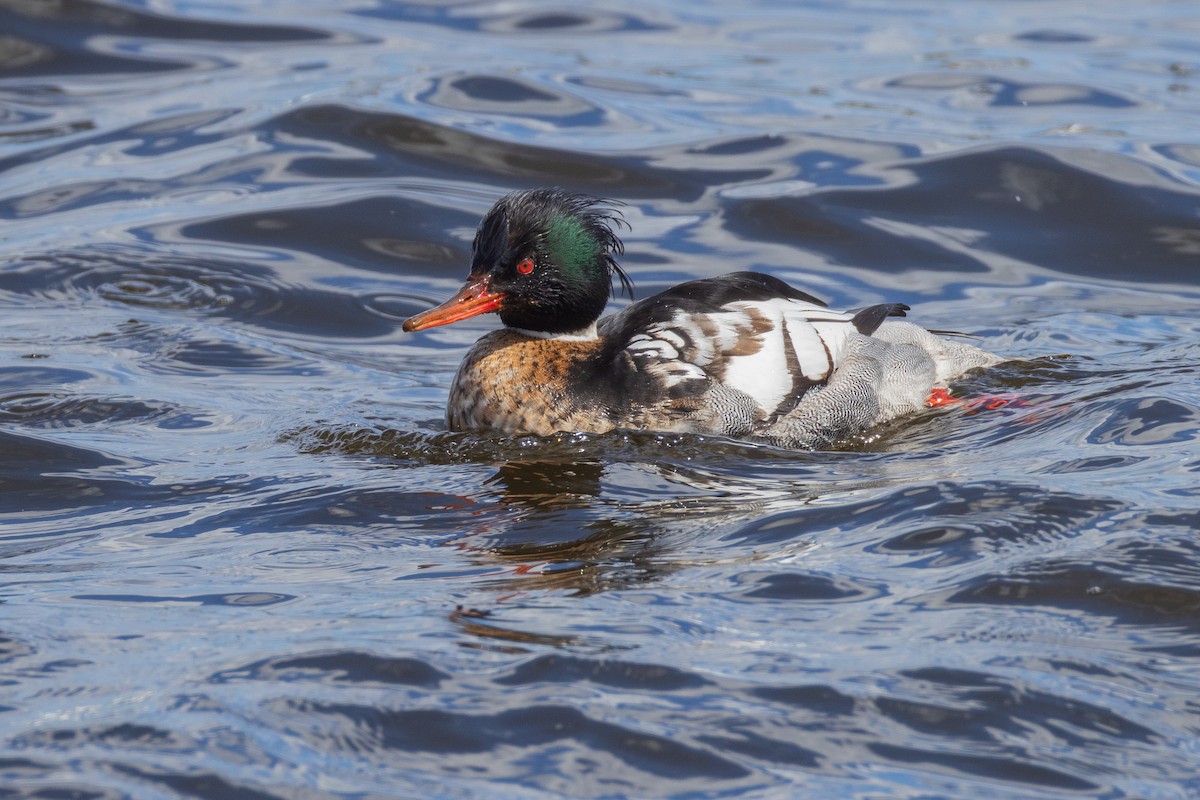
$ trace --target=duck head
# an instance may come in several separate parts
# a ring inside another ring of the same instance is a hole
[[[614,259],[624,251],[612,227],[622,223],[618,213],[594,198],[550,188],[514,192],[500,199],[483,219],[473,240],[471,269],[465,285],[455,296],[438,306],[407,319],[403,324],[404,331],[418,331],[495,311],[506,326],[537,334],[562,335],[586,330],[600,316],[607,302],[614,275],[632,296],[632,283]]]

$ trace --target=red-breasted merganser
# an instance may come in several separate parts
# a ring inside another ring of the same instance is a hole
[[[909,307],[898,303],[874,305],[855,311],[831,311],[822,301],[767,274],[741,272],[683,283],[601,319],[614,277],[632,294],[631,281],[615,260],[623,248],[613,229],[620,215],[602,200],[553,189],[537,189],[507,194],[484,217],[474,238],[471,269],[465,286],[447,302],[405,320],[404,331],[419,331],[493,311],[506,327],[482,336],[467,354],[450,389],[446,418],[450,430],[489,430],[512,434],[601,433],[617,429],[691,432],[752,439],[792,448],[817,448],[861,433],[880,422],[923,408],[932,393],[943,396],[946,382],[970,369],[998,364],[1002,359],[977,348],[889,318],[904,316]]]

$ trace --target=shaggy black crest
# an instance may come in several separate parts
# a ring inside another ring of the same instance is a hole
[[[603,312],[615,276],[632,299],[632,282],[615,260],[624,250],[613,228],[625,224],[618,211],[600,199],[555,189],[536,189],[514,192],[500,199],[482,220],[473,243],[472,274],[487,274],[491,289],[506,296],[499,314],[505,325],[548,333],[562,333],[584,329]],[[523,272],[517,267],[532,258],[533,271]]]

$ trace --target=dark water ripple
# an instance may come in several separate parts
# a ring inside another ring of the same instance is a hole
[[[942,73],[922,73],[907,75],[888,81],[884,87],[891,89],[906,89],[925,90],[960,94],[959,102],[972,105],[982,104],[992,107],[1008,107],[1020,109],[1041,105],[1061,106],[1082,105],[1113,109],[1126,109],[1136,106],[1137,102],[1114,93],[1083,85],[1044,83],[1019,83],[999,76],[958,72],[949,75]]]
[[[1200,527],[1200,311],[1195,16],[1177,3],[1103,4],[1081,18],[1077,4],[971,5],[688,4],[597,9],[469,3],[186,3],[0,0],[0,601],[0,796],[17,798],[772,797],[1187,798],[1197,796]],[[446,296],[464,276],[477,217],[501,192],[549,183],[617,199],[630,223],[625,261],[641,296],[686,278],[757,267],[843,306],[908,301],[918,323],[964,332],[1015,361],[957,383],[962,402],[898,420],[825,453],[799,453],[711,437],[641,433],[508,437],[444,431],[442,403],[463,350],[490,322],[402,335],[400,321]]]
[[[289,166],[300,178],[327,178],[333,175],[369,178],[400,174],[416,180],[457,176],[476,184],[514,187],[564,183],[598,194],[613,193],[618,187],[624,197],[668,196],[684,201],[698,198],[713,178],[731,183],[769,177],[766,168],[745,168],[732,159],[728,175],[723,175],[719,163],[710,166],[702,173],[672,166],[666,158],[656,158],[651,154],[596,154],[542,146],[498,141],[476,133],[447,127],[420,118],[368,112],[360,109],[335,106],[309,106],[276,120],[280,137],[340,141],[367,154],[348,163],[343,155],[296,157]],[[463,223],[473,228],[479,214],[465,213]],[[473,110],[468,102],[463,111]]]
[[[154,419],[172,414],[175,410],[167,406],[145,403],[129,398],[109,398],[78,396],[73,397],[62,392],[36,391],[27,391],[0,396],[0,420],[31,425],[42,425],[54,427],[68,427],[98,423],[109,424],[124,421]]]
[[[662,30],[667,26],[653,23],[632,13],[609,12],[593,9],[558,9],[549,11],[499,10],[484,6],[451,6],[445,7],[395,4],[356,11],[366,16],[406,22],[440,26],[456,31],[482,31],[516,37],[554,33],[560,35]]]
[[[982,152],[956,154],[951,158],[923,159],[898,166],[892,184],[907,184],[892,191],[830,190],[784,201],[776,198],[735,203],[726,213],[733,233],[750,240],[768,239],[831,251],[836,264],[856,265],[898,235],[908,242],[888,260],[887,269],[899,271],[930,267],[962,273],[988,269],[996,256],[1052,267],[1055,271],[1125,280],[1174,282],[1194,269],[1200,230],[1188,209],[1199,199],[1194,187],[1183,187],[1147,174],[1148,181],[1163,184],[1161,189],[1145,187],[1134,197],[1117,198],[1118,188],[1106,177],[1102,163],[1075,165],[1039,151],[990,149]],[[970,229],[971,250],[955,254],[935,229],[964,214],[986,227]],[[1132,228],[1143,231],[1141,247],[1131,251],[1120,243]],[[1086,231],[1087,241],[1064,240],[1054,232],[1064,229]]]

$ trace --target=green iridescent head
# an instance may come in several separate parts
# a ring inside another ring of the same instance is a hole
[[[507,326],[549,334],[573,332],[585,329],[600,316],[609,296],[614,275],[632,296],[632,283],[614,259],[624,251],[612,227],[622,223],[617,212],[595,198],[554,189],[537,189],[511,193],[497,202],[481,222],[473,244],[472,279],[486,283],[487,291],[500,296],[496,309]]]

